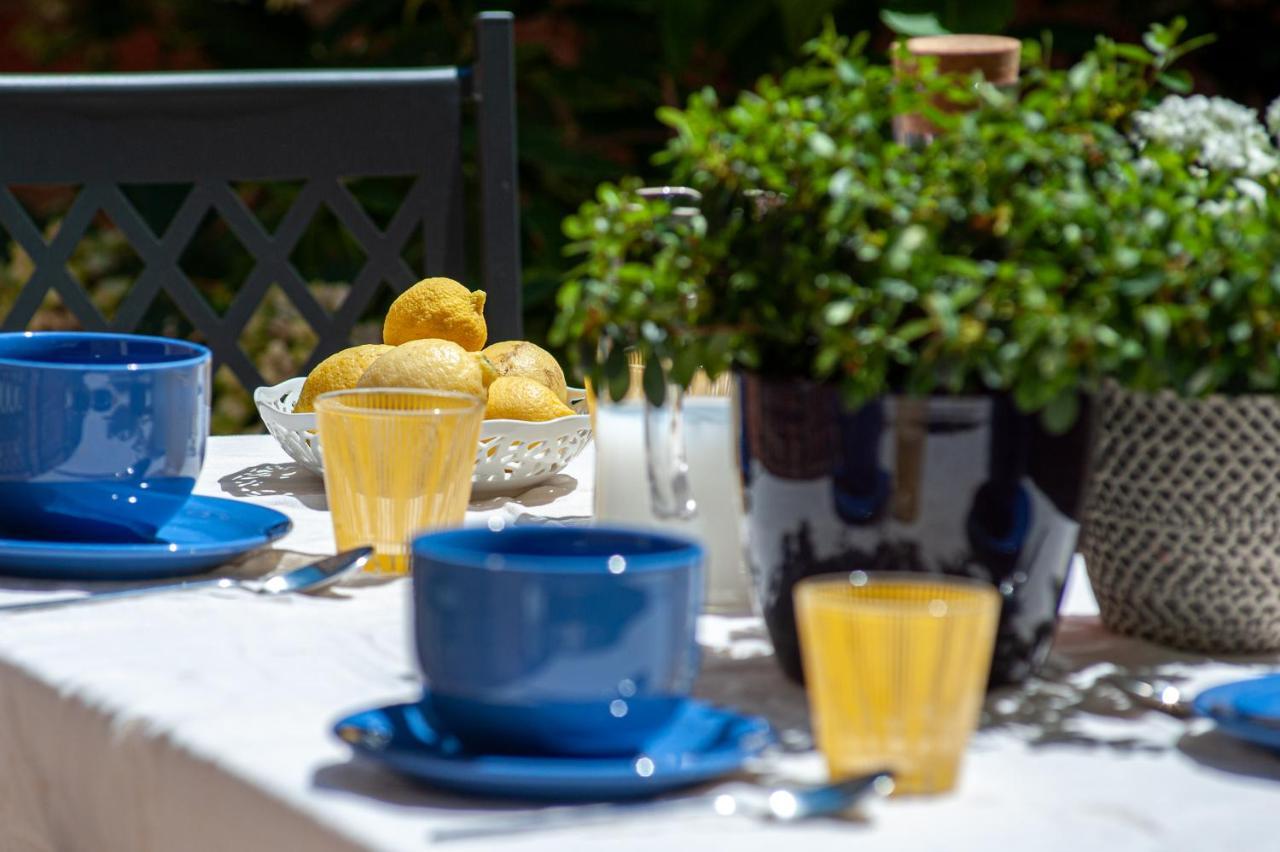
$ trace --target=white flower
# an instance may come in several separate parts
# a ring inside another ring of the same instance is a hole
[[[1158,176],[1161,172],[1159,165],[1153,160],[1145,156],[1140,158],[1134,163],[1135,170],[1140,177],[1149,178]]]
[[[1198,161],[1210,170],[1238,172],[1250,177],[1258,177],[1280,169],[1280,156],[1254,110],[1227,99],[1200,95],[1185,97],[1169,95],[1155,109],[1134,113],[1134,128],[1142,139],[1163,143],[1181,151],[1196,154]],[[1280,122],[1280,108],[1275,117]]]
[[[1233,184],[1242,197],[1242,200],[1246,200],[1262,208],[1267,203],[1267,191],[1262,185],[1253,180],[1245,178],[1238,178],[1233,181]]]
[[[1239,196],[1205,200],[1199,204],[1200,211],[1214,218],[1221,218],[1235,214],[1248,215],[1266,206],[1267,200],[1267,190],[1260,184],[1248,178],[1236,178],[1232,183]]]
[[[1249,203],[1243,199],[1228,200],[1224,199],[1205,200],[1199,204],[1200,211],[1211,218],[1222,218],[1237,214],[1244,214],[1250,212]]]
[[[1273,136],[1280,136],[1280,97],[1271,102],[1266,111],[1266,124]]]

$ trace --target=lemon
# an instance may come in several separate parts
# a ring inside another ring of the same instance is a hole
[[[473,292],[452,279],[437,277],[422,280],[401,294],[391,305],[384,322],[383,332],[384,344],[397,345],[420,339],[439,339],[452,341],[469,351],[478,351],[484,347],[487,337],[487,326],[483,314],[486,295],[483,291]]]
[[[490,386],[485,419],[510,419],[530,421],[544,421],[575,414],[573,410],[558,398],[555,393],[544,385],[532,379],[518,376],[498,377]]]
[[[314,399],[325,392],[353,389],[365,370],[382,355],[391,351],[395,347],[379,344],[369,344],[344,349],[326,358],[315,367],[306,380],[293,411],[297,413],[314,412]]]
[[[491,361],[500,376],[518,376],[532,379],[552,390],[561,401],[567,403],[567,387],[563,371],[554,357],[542,348],[528,341],[506,341],[489,345],[482,353]]]
[[[455,391],[485,397],[485,371],[477,354],[469,352],[453,341],[438,339],[413,340],[394,348],[373,362],[359,379],[357,387],[379,387],[420,388],[443,391]]]

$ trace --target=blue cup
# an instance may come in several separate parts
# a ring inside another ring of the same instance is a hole
[[[635,754],[665,725],[689,693],[700,665],[695,630],[702,594],[702,548],[694,542],[667,535],[621,529],[549,526],[451,530],[423,535],[413,541],[413,576],[416,648],[429,695],[427,711],[442,727],[473,749],[492,752],[594,756]]]
[[[203,346],[165,338],[114,334],[21,332],[0,334],[0,532],[11,537],[95,541],[138,541],[151,539],[188,499],[203,461],[209,426],[211,353]]]

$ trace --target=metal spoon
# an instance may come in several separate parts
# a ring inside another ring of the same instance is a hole
[[[869,793],[887,797],[893,790],[892,773],[882,770],[839,782],[811,787],[767,788],[745,783],[726,785],[696,796],[634,803],[614,803],[552,807],[535,811],[512,814],[488,814],[465,820],[465,824],[440,827],[432,830],[430,836],[433,841],[441,842],[607,822],[626,816],[690,812],[722,816],[745,816],[780,822],[792,822],[808,818],[838,814],[850,808]]]
[[[1175,718],[1185,720],[1197,715],[1190,698],[1184,695],[1180,689],[1170,681],[1160,680],[1148,681],[1132,677],[1116,675],[1106,678],[1109,682],[1118,688],[1134,701],[1142,706],[1165,713]]]
[[[1171,682],[1159,679],[1150,681],[1121,676],[1114,676],[1108,679],[1138,704],[1167,714],[1180,720],[1187,720],[1201,716],[1194,706],[1193,700]],[[1220,717],[1244,719],[1256,726],[1280,729],[1280,720],[1268,717],[1242,716],[1234,708],[1223,706],[1214,711]]]
[[[75,597],[66,597],[30,602],[0,605],[0,612],[34,611],[75,604],[90,603],[161,593],[210,589],[240,589],[269,596],[300,592],[315,592],[330,586],[358,570],[367,562],[374,550],[369,547],[361,547],[344,552],[269,578],[264,581],[235,579],[225,577],[137,587],[101,592]]]

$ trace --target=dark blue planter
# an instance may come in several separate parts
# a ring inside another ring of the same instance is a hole
[[[883,398],[853,411],[844,405],[836,388],[807,380],[746,375],[742,383],[742,461],[746,503],[747,559],[780,665],[791,679],[803,679],[791,593],[798,580],[822,573],[887,570],[941,573],[988,581],[1001,591],[1003,606],[991,676],[992,686],[1022,681],[1043,663],[1053,636],[1061,594],[1076,545],[1078,510],[1087,468],[1089,418],[1082,414],[1073,430],[1060,436],[1046,432],[1036,417],[1019,413],[1007,396]]]

